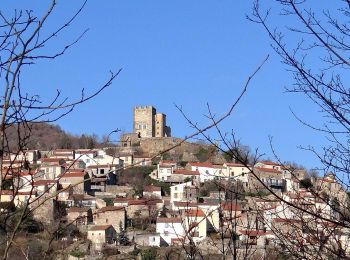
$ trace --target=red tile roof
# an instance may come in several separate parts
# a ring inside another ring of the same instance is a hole
[[[177,169],[179,170],[174,170],[173,174],[189,175],[200,175],[199,171],[194,171],[182,169]]]
[[[277,223],[302,223],[302,220],[298,219],[294,219],[282,218],[273,218],[273,221]]]
[[[93,154],[98,152],[94,150],[76,150],[77,151],[74,153],[78,154]]]
[[[12,190],[1,190],[0,194],[3,195],[13,195],[14,193],[14,191]]]
[[[33,186],[41,186],[53,184],[55,184],[58,182],[55,180],[36,180],[38,181],[34,181]]]
[[[197,208],[198,207],[198,203],[192,202],[176,201],[173,202],[174,206],[179,207],[193,207]]]
[[[85,172],[77,171],[75,172],[66,172],[59,175],[58,178],[74,178],[79,177],[83,178],[86,174]]]
[[[157,223],[182,223],[182,219],[180,218],[165,218],[159,217],[161,218],[157,218]]]
[[[65,162],[66,158],[41,158],[41,160],[40,158],[41,162],[61,162],[59,161],[64,160]]]
[[[36,195],[37,194],[36,190],[32,190],[34,191],[19,191],[15,194],[18,195]]]
[[[200,209],[187,209],[189,210],[185,210],[185,216],[190,217],[206,217],[205,213]]]
[[[241,206],[239,204],[231,203],[222,203],[221,206],[222,210],[227,211],[241,211]]]
[[[113,226],[111,225],[97,225],[93,226],[90,230],[89,228],[89,231],[102,231],[106,230],[111,227]]]
[[[261,236],[269,234],[272,234],[272,232],[266,231],[268,232],[261,230],[240,230],[240,233],[244,235],[253,236]]]
[[[98,211],[98,213],[103,213],[109,211],[117,211],[124,210],[124,207],[114,206],[105,206],[107,207],[100,208]]]
[[[144,192],[161,192],[161,187],[150,185],[149,186],[145,186],[144,188]]]
[[[280,173],[278,174],[282,173],[282,172],[276,169],[267,168],[259,167],[254,167],[254,170],[256,170],[260,172],[276,173]]]
[[[101,164],[99,165],[89,165],[87,168],[91,169],[96,168],[109,168],[114,167],[119,165],[113,164]]]
[[[275,162],[269,161],[261,161],[259,162],[266,165],[277,166],[281,166],[281,164]]]
[[[227,166],[232,167],[247,167],[243,164],[239,163],[225,163]],[[250,167],[250,165],[246,165],[249,167]]]
[[[83,212],[87,212],[90,208],[84,207],[70,207],[69,209],[68,207],[67,213]]]

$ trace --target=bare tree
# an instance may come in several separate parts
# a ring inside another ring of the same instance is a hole
[[[21,83],[21,73],[40,60],[54,60],[63,55],[77,43],[85,34],[88,30],[84,30],[81,34],[54,52],[47,51],[47,47],[61,37],[68,28],[82,12],[87,1],[83,2],[79,9],[73,12],[70,18],[63,22],[48,34],[44,30],[47,21],[54,11],[57,4],[55,0],[52,0],[50,5],[42,17],[38,17],[30,10],[14,10],[12,17],[0,12],[1,27],[0,42],[0,81],[3,87],[0,101],[1,111],[0,134],[0,197],[11,196],[8,205],[1,211],[2,225],[6,238],[3,245],[3,259],[7,259],[10,248],[17,245],[14,241],[17,234],[21,229],[26,220],[31,217],[31,212],[41,204],[45,202],[46,195],[52,196],[49,191],[44,195],[35,198],[36,194],[34,188],[28,191],[29,199],[19,210],[12,212],[10,207],[18,202],[14,199],[20,195],[23,183],[19,183],[21,171],[26,170],[33,181],[35,170],[31,168],[26,159],[26,148],[31,136],[31,128],[37,123],[47,123],[54,122],[73,111],[76,106],[92,99],[111,84],[121,71],[111,72],[108,79],[91,94],[86,95],[83,87],[77,99],[69,101],[58,89],[52,100],[42,100],[39,93],[27,93],[27,87]],[[16,133],[16,139],[17,143],[15,148],[9,146],[9,131]],[[10,182],[11,190],[6,187],[6,182]]]

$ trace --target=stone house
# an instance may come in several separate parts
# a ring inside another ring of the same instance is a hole
[[[66,166],[66,160],[62,158],[42,158],[41,160],[41,164],[40,169],[44,174],[44,179],[54,179],[61,174],[64,173]]]
[[[152,185],[148,185],[150,186],[145,186],[143,192],[143,197],[150,198],[161,198],[162,196],[161,191],[161,187],[156,186]]]
[[[117,236],[116,231],[112,225],[96,225],[94,226],[88,230],[87,239],[91,241],[94,249],[97,250],[102,250],[106,243],[111,244],[115,242]]]
[[[93,222],[93,216],[91,208],[85,207],[72,207],[67,209],[67,219],[68,223],[74,223],[77,225],[87,225]]]
[[[151,177],[159,180],[160,181],[165,181],[171,178],[172,175],[174,170],[177,169],[177,164],[175,161],[165,160],[161,160],[157,165],[157,170],[153,173],[155,173],[155,176],[151,176]]]
[[[32,191],[18,191],[15,193],[14,202],[15,206],[18,207],[24,206],[24,205],[32,203],[32,202],[37,196],[37,192],[34,188]]]
[[[158,233],[137,233],[133,235],[133,239],[136,244],[142,246],[152,246],[159,247],[160,245],[160,234]]]
[[[90,184],[89,175],[83,170],[69,170],[59,175],[58,178],[59,183],[62,187],[63,188],[70,186],[72,187],[74,193],[79,194],[83,194],[84,192],[88,192],[90,189]]]
[[[151,166],[152,164],[152,157],[148,154],[135,154],[133,157],[133,164],[136,166]]]
[[[107,206],[97,210],[94,215],[94,223],[97,225],[112,225],[116,232],[118,233],[125,229],[126,216],[126,212],[124,207],[112,206]]]
[[[189,209],[184,211],[184,226],[187,234],[192,238],[193,242],[197,243],[206,238],[207,236],[207,217],[205,213],[200,209]]]
[[[19,153],[11,154],[8,157],[8,158],[13,161],[15,160],[22,161],[26,161],[30,164],[36,164],[38,159],[40,158],[40,152],[37,150],[25,150],[21,151],[17,152]]]
[[[263,183],[268,187],[276,192],[284,192],[286,188],[286,183],[284,177],[284,175],[282,171],[274,168],[266,168],[254,167],[253,170],[254,172]],[[262,191],[266,189],[257,179],[253,174],[249,174],[248,178],[248,182],[246,183],[245,187],[249,192],[253,192]]]
[[[0,195],[0,202],[9,202],[13,201],[14,197],[14,191],[12,190],[1,190]]]
[[[83,207],[96,208],[96,198],[90,195],[86,194],[70,194],[67,200],[66,201],[67,206],[71,207],[75,206],[76,207]]]
[[[224,163],[223,165],[225,169],[225,177],[229,179],[236,179],[246,183],[248,182],[248,177],[250,170],[251,166],[250,168],[249,164],[247,168],[245,165],[238,163]]]
[[[186,181],[191,180],[199,184],[200,180],[200,175],[199,171],[195,171],[183,169],[176,169],[178,170],[174,170],[172,176],[171,174],[171,179],[183,182],[183,181],[188,180]]]
[[[162,209],[164,204],[162,200],[154,198],[136,199],[120,198],[116,198],[112,201],[114,201],[114,206],[125,206],[126,208],[127,219],[129,220],[137,218],[150,218],[148,217],[155,218],[158,214],[158,212]]]
[[[271,231],[257,230],[240,230],[239,233],[241,234],[240,241],[244,244],[256,246],[260,247],[264,247],[267,243],[267,239],[269,238],[273,238],[274,237],[272,232]]]

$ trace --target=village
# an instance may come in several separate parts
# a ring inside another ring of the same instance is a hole
[[[146,253],[155,257],[161,248],[173,249],[183,257],[191,255],[225,255],[227,259],[240,259],[266,256],[278,248],[282,252],[287,247],[297,251],[308,247],[312,256],[317,253],[314,246],[315,237],[323,239],[326,250],[337,250],[345,256],[350,256],[350,229],[336,224],[348,216],[348,212],[339,210],[339,205],[349,205],[348,194],[332,173],[322,177],[310,176],[305,169],[268,160],[261,160],[251,164],[234,160],[221,163],[164,159],[164,155],[138,154],[131,149],[139,140],[157,138],[166,140],[171,137],[171,130],[166,124],[166,115],[157,113],[155,108],[149,106],[134,108],[134,132],[122,136],[120,146],[124,153],[113,154],[107,149],[55,149],[51,151],[25,150],[12,154],[7,154],[2,163],[3,180],[0,198],[0,206],[3,213],[29,210],[33,218],[42,225],[36,232],[41,232],[42,228],[50,227],[52,234],[56,234],[56,241],[71,249],[67,252],[72,259],[82,259],[89,256],[96,257],[112,254],[130,255],[139,256]]]

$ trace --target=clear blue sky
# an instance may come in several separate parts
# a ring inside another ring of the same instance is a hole
[[[272,135],[275,148],[282,160],[294,161],[310,168],[320,164],[310,153],[299,150],[298,145],[311,145],[318,146],[325,142],[323,137],[304,127],[291,115],[290,108],[303,118],[318,123],[319,117],[314,106],[301,96],[285,93],[284,87],[292,84],[292,78],[270,47],[269,39],[261,27],[246,20],[245,15],[250,12],[252,2],[227,0],[217,1],[161,1],[124,1],[110,0],[108,1],[89,1],[84,10],[73,25],[48,47],[49,51],[68,43],[86,28],[90,29],[83,39],[64,56],[53,61],[42,61],[23,72],[22,85],[34,92],[39,93],[45,99],[53,96],[55,89],[60,89],[63,95],[71,99],[78,98],[82,87],[91,92],[102,84],[109,76],[108,71],[123,68],[122,72],[112,85],[96,98],[82,105],[69,115],[57,122],[64,130],[74,134],[85,133],[103,135],[118,127],[127,132],[132,130],[132,110],[134,105],[154,105],[157,110],[166,114],[174,136],[181,137],[191,134],[192,130],[173,104],[179,104],[192,119],[202,125],[209,123],[204,116],[207,101],[218,116],[224,113],[240,92],[247,78],[268,53],[272,57],[252,81],[246,94],[232,116],[221,125],[224,132],[234,131],[244,144],[249,145],[253,150],[257,148],[268,157],[272,158],[268,137]],[[46,28],[48,32],[60,24],[75,11],[83,1],[58,1],[57,7]],[[0,9],[9,15],[13,9],[32,9],[40,16],[50,1],[23,1],[2,1]]]

